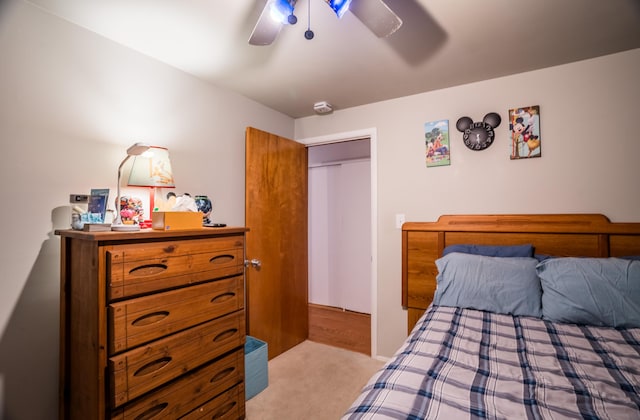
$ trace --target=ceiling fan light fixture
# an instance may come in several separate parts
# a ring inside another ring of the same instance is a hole
[[[351,2],[351,0],[325,0],[336,14],[340,19],[348,9]]]
[[[271,0],[270,9],[270,17],[276,22],[284,24],[289,24],[289,16],[293,15],[294,8],[292,3],[288,0]]]

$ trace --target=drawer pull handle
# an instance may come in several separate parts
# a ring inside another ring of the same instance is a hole
[[[147,314],[140,317],[133,321],[132,324],[134,326],[144,326],[156,323],[167,317],[170,313],[167,311],[158,311],[158,312]]]
[[[220,295],[218,295],[214,297],[209,301],[212,303],[221,303],[229,300],[233,298],[236,294],[232,292],[227,292]]]
[[[238,328],[234,328],[225,331],[217,335],[213,340],[213,342],[221,341],[225,340],[234,335],[238,332]]]
[[[212,257],[209,261],[210,263],[215,264],[224,264],[234,260],[234,255],[228,254],[223,254]]]
[[[172,361],[172,357],[165,357],[160,359],[159,359],[149,363],[143,366],[134,373],[134,376],[142,376],[150,374],[162,368]]]
[[[136,417],[135,416],[135,420],[145,420],[154,418],[156,416],[162,412],[169,404],[166,401],[165,403],[159,404],[147,410]]]
[[[211,418],[212,420],[216,419],[221,418],[235,407],[236,403],[237,402],[233,401],[229,403],[220,408],[220,410],[219,410],[213,414]]]
[[[165,264],[149,264],[140,266],[134,268],[129,271],[129,274],[137,276],[148,276],[155,275],[167,270],[169,267]]]
[[[235,369],[235,367],[229,367],[219,372],[210,379],[210,383],[214,383],[220,381],[224,378],[230,375]]]

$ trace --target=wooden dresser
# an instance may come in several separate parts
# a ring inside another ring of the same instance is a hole
[[[56,231],[61,237],[60,372],[59,413],[60,419],[141,419],[198,418],[241,419],[245,414],[244,363],[245,324],[244,297],[244,246],[245,228],[207,228],[187,231],[85,232],[68,230]]]

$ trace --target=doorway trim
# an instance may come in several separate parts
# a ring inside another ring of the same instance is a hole
[[[378,312],[377,297],[377,129],[374,127],[364,129],[331,134],[322,136],[305,138],[295,140],[308,147],[313,146],[350,141],[360,139],[369,138],[370,143],[371,197],[371,295],[371,357],[378,358],[377,345],[377,316]]]

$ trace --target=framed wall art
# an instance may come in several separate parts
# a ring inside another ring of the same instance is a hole
[[[511,153],[510,158],[511,160],[541,157],[540,113],[540,107],[537,105],[511,109],[509,111],[509,124],[511,143]]]
[[[449,127],[448,120],[437,120],[439,121],[428,122],[424,124],[425,136],[426,158],[426,167],[432,167],[443,166],[450,165],[450,150]]]

